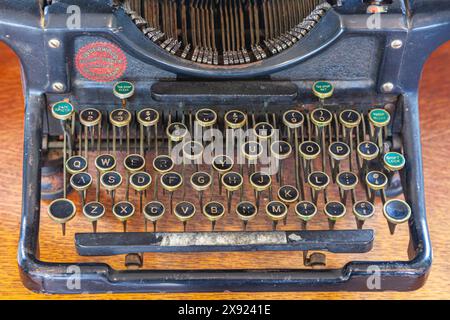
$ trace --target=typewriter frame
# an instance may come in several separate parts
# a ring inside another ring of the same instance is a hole
[[[367,291],[367,281],[372,274],[368,269],[371,265],[378,267],[381,273],[381,290],[409,291],[420,288],[426,281],[432,262],[432,252],[425,214],[418,103],[418,85],[423,65],[430,53],[450,37],[450,3],[437,0],[427,1],[421,0],[401,2],[410,29],[397,30],[384,27],[379,30],[359,30],[368,33],[376,32],[386,35],[387,41],[399,35],[404,41],[403,60],[408,66],[401,69],[391,78],[396,79],[394,93],[398,95],[403,119],[402,132],[404,151],[408,161],[403,177],[405,195],[412,208],[412,218],[409,223],[410,235],[409,256],[411,261],[351,261],[341,269],[315,270],[208,270],[191,271],[181,270],[165,271],[137,270],[117,271],[105,264],[93,263],[50,263],[39,260],[38,240],[40,213],[40,190],[42,137],[44,124],[43,119],[47,104],[45,94],[53,91],[48,80],[43,86],[39,79],[48,79],[51,73],[66,74],[61,65],[55,64],[51,71],[39,66],[38,55],[29,54],[28,48],[44,52],[46,43],[54,32],[61,34],[61,30],[41,29],[36,1],[31,5],[24,0],[0,4],[5,10],[0,11],[0,38],[16,52],[21,61],[24,74],[25,116],[23,178],[23,203],[21,229],[18,251],[18,261],[23,284],[32,291],[47,293],[146,292],[195,292],[230,291]],[[67,268],[74,265],[80,268],[82,289],[68,289],[66,284],[71,275]],[[381,79],[391,77],[393,72],[388,69],[398,57],[386,53]],[[336,95],[343,91],[348,95],[352,92],[337,85]],[[105,34],[111,41],[116,36],[108,29]],[[354,31],[362,27],[362,20],[357,20]],[[200,70],[185,70],[187,74],[196,75]],[[239,74],[227,74],[226,78],[235,78]],[[70,31],[72,36],[82,31]],[[271,61],[277,62],[278,56]]]

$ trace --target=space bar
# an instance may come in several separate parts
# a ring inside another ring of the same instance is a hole
[[[327,251],[335,253],[363,253],[372,250],[374,235],[373,230],[308,230],[296,231],[232,232],[158,233],[131,232],[125,233],[81,233],[75,234],[75,242],[78,254],[82,256],[106,256],[133,253],[156,252],[206,252],[229,251],[306,251],[310,250]]]

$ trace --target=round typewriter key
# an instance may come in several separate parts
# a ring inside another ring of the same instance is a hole
[[[334,89],[333,85],[330,82],[326,81],[318,81],[313,84],[313,92],[315,96],[322,100],[330,97],[333,95]]]
[[[243,183],[243,178],[239,173],[235,172],[226,172],[221,178],[221,182],[227,191],[227,206],[228,212],[230,212],[233,193],[233,192],[238,190],[242,187]]]
[[[228,111],[225,115],[225,122],[229,128],[234,129],[238,129],[243,127],[247,122],[247,115],[242,112],[238,110],[230,110],[232,111]]]
[[[212,162],[212,169],[216,170],[218,172],[219,190],[219,194],[221,194],[222,188],[221,180],[223,173],[225,173],[231,170],[232,170],[234,163],[233,159],[228,156],[224,155],[219,155],[214,158]],[[211,171],[211,175],[213,176],[213,174]]]
[[[156,110],[149,108],[145,108],[138,112],[137,119],[139,123],[145,127],[155,126],[158,122],[160,117],[159,114]]]
[[[361,116],[357,111],[353,110],[343,110],[339,115],[339,120],[342,125],[346,128],[352,128],[356,127],[360,124],[361,120]]]
[[[308,175],[307,180],[310,186],[311,190],[312,201],[315,205],[317,204],[318,196],[318,192],[323,190],[324,194],[324,201],[327,202],[327,197],[326,188],[330,182],[330,179],[326,173],[317,171]]]
[[[85,171],[87,168],[87,161],[84,157],[80,156],[71,156],[66,162],[66,167],[67,171],[71,174],[74,174]]]
[[[302,143],[301,143],[299,151],[302,157],[306,160],[313,160],[317,158],[320,154],[321,149],[319,145],[315,142],[311,141],[306,141]]]
[[[406,161],[403,155],[397,152],[389,152],[385,154],[383,158],[384,162],[384,166],[387,170],[392,171],[397,171],[402,169],[405,165]]]
[[[302,201],[298,203],[297,203],[295,207],[295,211],[297,215],[301,220],[303,229],[306,230],[307,226],[307,222],[311,220],[317,213],[317,208],[312,202],[306,201]]]
[[[363,159],[368,161],[373,160],[377,158],[379,154],[379,148],[375,143],[368,141],[364,141],[359,144],[357,150],[359,156]]]
[[[138,154],[132,154],[127,156],[124,160],[123,164],[126,170],[131,173],[143,170],[145,167],[145,161],[144,157]]]
[[[273,156],[280,160],[288,159],[292,152],[292,148],[290,144],[288,142],[282,141],[274,141],[271,145],[271,152]]]
[[[278,199],[286,204],[290,204],[297,201],[299,197],[299,191],[294,187],[289,185],[285,185],[285,186],[280,187],[278,191]]]
[[[333,118],[332,114],[331,112],[327,110],[322,108],[319,108],[312,111],[310,117],[311,117],[311,121],[318,127],[324,127],[330,124]]]
[[[116,97],[122,100],[124,100],[129,98],[133,96],[135,89],[133,83],[132,83],[128,81],[121,81],[116,83],[115,83],[113,88],[113,92]]]
[[[127,201],[123,201],[119,202],[113,206],[112,211],[115,217],[120,220],[123,224],[123,231],[126,232],[127,220],[128,220],[133,216],[135,212],[135,208],[133,204]]]
[[[362,229],[364,222],[374,216],[375,210],[375,208],[373,204],[367,201],[359,201],[354,204],[353,209],[353,213],[355,216],[356,221],[358,229]]]
[[[376,194],[376,190],[381,192],[381,197],[384,204],[385,202],[385,194],[384,190],[388,182],[388,180],[387,176],[383,173],[378,171],[372,171],[366,174],[365,180],[368,187],[369,199],[371,203],[375,203],[374,202]]]
[[[330,156],[334,159],[339,161],[347,159],[350,153],[350,149],[348,145],[346,143],[340,142],[333,142],[329,147],[328,149]]]
[[[89,108],[81,111],[79,115],[81,124],[85,126],[90,127],[97,125],[101,122],[102,116],[101,112],[98,110],[93,108]]]
[[[151,184],[152,180],[152,179],[151,175],[146,172],[134,172],[130,177],[130,184],[133,189],[140,192],[145,190],[149,188]]]
[[[335,224],[337,220],[345,216],[346,212],[346,208],[341,202],[333,201],[326,203],[326,204],[324,208],[325,213],[328,218],[329,223],[329,227],[331,230],[334,229]]]
[[[212,183],[212,176],[205,172],[196,172],[191,176],[190,181],[192,186],[197,192],[198,190],[199,202],[201,208],[203,205],[203,192],[208,189],[209,189]]]
[[[153,163],[153,167],[155,170],[156,171],[160,173],[165,173],[171,171],[174,167],[174,162],[172,158],[168,156],[164,155],[162,155],[155,158],[154,157]]]
[[[184,231],[186,231],[187,221],[189,220],[195,215],[196,211],[195,206],[191,203],[186,201],[182,201],[182,202],[176,204],[175,208],[174,206],[173,212],[175,215],[183,224]]]
[[[169,192],[170,211],[172,211],[173,197],[173,192],[179,189],[183,184],[183,178],[179,173],[175,172],[169,172],[165,173],[161,176],[160,181],[164,189],[165,190]]]
[[[122,181],[122,177],[119,172],[114,171],[110,171],[102,174],[100,178],[101,185],[109,192],[111,193],[111,198],[113,206],[115,202],[115,190],[121,185]]]
[[[369,112],[369,121],[376,127],[384,127],[388,125],[390,121],[390,115],[386,110],[382,109],[374,109]]]
[[[245,143],[241,147],[243,155],[249,160],[256,160],[262,155],[263,151],[263,146],[259,143],[254,141],[250,141]]]
[[[358,179],[357,175],[351,172],[343,171],[345,172],[340,172],[337,176],[337,183],[342,190],[351,190],[355,188],[358,183]]]
[[[114,156],[108,154],[104,154],[96,157],[95,161],[95,165],[98,171],[102,173],[110,171],[115,169],[116,165],[116,160]]]
[[[204,108],[206,109],[201,109],[196,112],[195,117],[196,120],[201,127],[210,127],[216,124],[217,120],[217,113],[210,109],[208,109]]]
[[[53,117],[54,117],[59,120],[64,121],[70,119],[74,111],[74,108],[72,104],[66,101],[61,101],[52,105],[51,109]]]
[[[194,141],[189,141],[184,144],[182,149],[184,157],[189,160],[193,161],[201,159],[204,149],[203,145],[201,143]]]
[[[143,213],[146,220],[145,221],[145,229],[147,232],[147,220],[151,221],[153,224],[153,231],[156,232],[156,225],[157,221],[161,219],[163,216],[165,212],[165,208],[163,204],[161,202],[157,201],[151,201],[144,206]]]
[[[397,199],[393,199],[386,202],[383,207],[383,213],[388,222],[389,227],[391,234],[395,234],[395,228],[397,224],[401,224],[406,222],[410,219],[411,215],[411,209],[408,203],[402,200]]]
[[[104,205],[98,202],[90,202],[83,206],[83,214],[88,220],[92,222],[93,230],[94,233],[97,232],[97,221],[103,217],[106,211]]]
[[[62,225],[62,234],[65,235],[65,224],[75,217],[76,211],[76,207],[74,203],[70,200],[66,199],[57,199],[52,201],[48,207],[47,211],[50,218],[54,221]]]
[[[246,201],[241,201],[236,207],[236,212],[238,216],[243,222],[243,228],[245,232],[248,222],[249,221],[255,217],[258,211],[256,207],[253,203]]]
[[[290,111],[286,111],[283,115],[283,122],[288,128],[293,129],[300,128],[303,124],[304,120],[304,116],[303,115],[300,111],[294,110],[288,110]]]
[[[257,209],[259,209],[260,197],[260,193],[265,190],[269,189],[269,196],[271,199],[271,187],[272,181],[271,176],[262,172],[256,172],[252,174],[251,174],[249,179],[252,186],[255,192],[255,200]]]
[[[276,230],[276,228],[278,221],[283,220],[287,215],[288,211],[287,207],[283,202],[277,201],[270,201],[266,206],[266,213],[273,222],[273,230]]]
[[[187,136],[188,132],[188,130],[186,126],[182,123],[175,122],[170,124],[169,124],[166,129],[166,133],[170,140],[174,142],[178,142],[182,140]]]
[[[216,222],[217,221],[225,214],[225,210],[224,205],[218,202],[213,201],[208,203],[203,207],[203,213],[211,222],[212,231],[214,231]]]
[[[74,190],[78,191],[82,200],[82,206],[84,206],[85,202],[85,198],[86,196],[85,191],[89,188],[93,181],[92,177],[89,173],[83,172],[73,174],[70,179],[70,184]]]
[[[130,122],[132,117],[130,112],[128,110],[124,109],[116,109],[112,111],[111,112],[109,116],[111,124],[116,127],[123,127],[129,125]]]
[[[255,125],[253,129],[254,130],[254,134],[260,139],[262,140],[266,140],[270,138],[274,135],[275,131],[274,127],[270,124],[266,122],[260,122]]]

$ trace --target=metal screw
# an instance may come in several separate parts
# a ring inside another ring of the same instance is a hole
[[[49,47],[52,48],[59,48],[60,44],[60,41],[57,39],[50,39],[48,42]]]
[[[65,87],[63,83],[59,82],[54,82],[56,83],[53,83],[52,87],[54,91],[60,92],[64,91]]]
[[[394,39],[391,43],[391,47],[394,49],[398,49],[402,47],[403,43],[401,40],[397,39],[395,41]]]
[[[386,82],[388,83],[384,83],[382,86],[383,91],[385,92],[389,92],[393,91],[394,87],[394,84],[390,82]]]

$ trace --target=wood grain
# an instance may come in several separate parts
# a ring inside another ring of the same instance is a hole
[[[450,79],[446,78],[450,71],[450,43],[445,45],[432,55],[425,68],[420,93],[422,134],[424,154],[425,187],[429,222],[434,252],[434,260],[431,274],[426,285],[418,291],[407,293],[386,292],[382,293],[244,293],[180,294],[150,294],[54,295],[41,295],[30,292],[24,288],[19,278],[16,258],[21,209],[22,146],[23,142],[23,100],[20,81],[20,66],[12,51],[0,43],[0,87],[6,89],[0,91],[0,118],[3,122],[0,128],[0,148],[2,155],[0,174],[0,197],[3,201],[0,210],[2,221],[0,229],[0,298],[9,299],[198,299],[384,299],[450,299],[450,281],[447,275],[450,271],[450,252],[448,243],[449,239],[450,221],[447,217],[447,209],[450,205],[450,199],[446,194],[450,187],[450,171],[447,166],[450,147],[450,114],[444,109],[450,101]],[[273,266],[272,261],[276,261],[284,267],[301,263],[301,257],[283,253],[252,253],[248,254],[234,253],[228,255],[225,264],[222,254],[146,255],[146,260],[151,261],[151,267],[159,269],[190,268],[238,267],[259,268],[266,266]],[[60,248],[54,250],[51,246],[59,230],[51,223],[46,215],[42,215],[42,233],[40,237],[42,258],[49,261],[90,260],[77,257],[71,241],[75,229],[88,230],[90,224],[80,219],[69,227],[67,241],[62,242]],[[398,257],[397,246],[404,247],[407,238],[405,228],[401,228],[396,236],[396,245],[391,244],[384,219],[379,215],[371,222],[371,227],[380,230],[372,254],[387,258]],[[113,219],[101,223],[103,227],[121,228]],[[330,256],[332,265],[340,265],[345,262],[341,257]],[[120,266],[117,259],[104,259],[116,267]],[[355,223],[350,219],[344,223]]]

